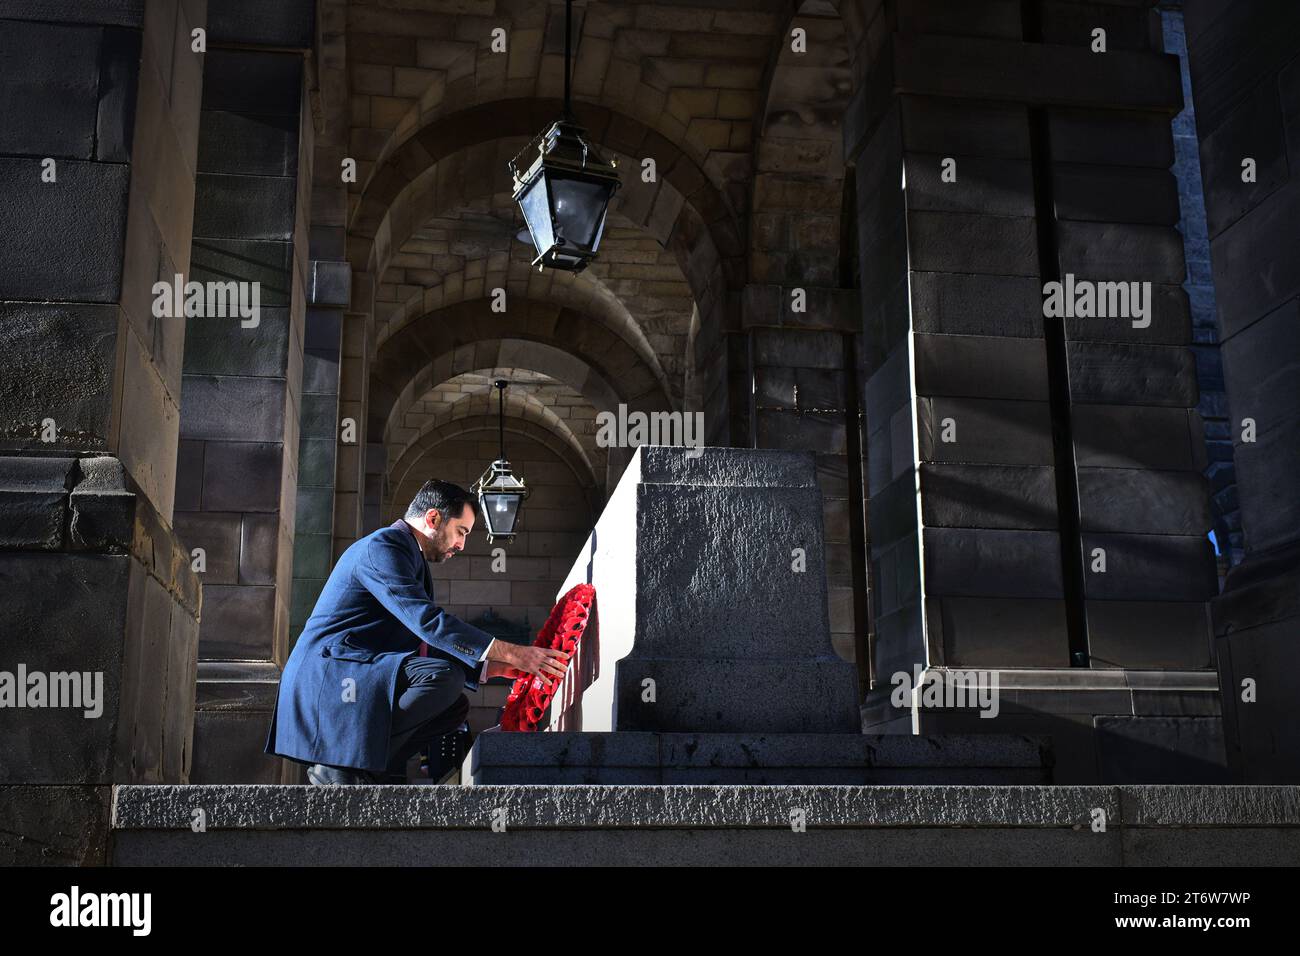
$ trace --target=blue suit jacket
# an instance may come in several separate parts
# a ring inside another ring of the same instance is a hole
[[[451,660],[464,670],[466,689],[477,690],[480,662],[493,636],[443,611],[432,600],[432,579],[412,530],[401,520],[354,542],[338,559],[313,610],[284,667],[265,751],[301,761],[381,771],[386,767],[395,691],[402,660],[418,650],[422,641],[428,645],[428,655]]]

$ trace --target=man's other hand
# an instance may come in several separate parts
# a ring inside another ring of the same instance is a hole
[[[489,659],[485,674],[486,679],[501,677],[512,679],[516,679],[528,675],[503,661],[493,660]]]

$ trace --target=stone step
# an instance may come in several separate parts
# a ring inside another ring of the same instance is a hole
[[[482,865],[486,862],[512,865],[928,865],[1300,865],[1300,787],[1186,786],[386,786],[340,787],[211,785],[114,787],[111,861],[118,865]],[[192,829],[199,809],[205,825],[201,833]]]
[[[1050,784],[1053,755],[1046,738],[1005,734],[913,735],[613,732],[551,732],[537,733],[485,732],[477,737],[461,769],[461,781],[470,784],[842,784]]]

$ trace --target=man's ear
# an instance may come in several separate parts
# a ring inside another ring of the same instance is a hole
[[[441,520],[441,513],[436,509],[428,509],[425,514],[426,523],[431,530],[436,530]]]

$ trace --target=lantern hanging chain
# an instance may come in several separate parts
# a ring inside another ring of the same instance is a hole
[[[566,120],[572,120],[570,89],[571,79],[571,20],[572,0],[565,0],[565,52],[564,75],[564,116]]]
[[[504,391],[507,384],[503,381],[497,383],[499,394],[499,436],[500,460],[505,462],[504,439]]]
[[[573,0],[565,0],[565,52],[564,75],[564,97],[563,120],[571,124],[576,121],[571,105],[571,88],[572,30],[571,25]],[[578,136],[578,140],[582,148],[581,168],[585,171],[588,164],[588,144]]]

